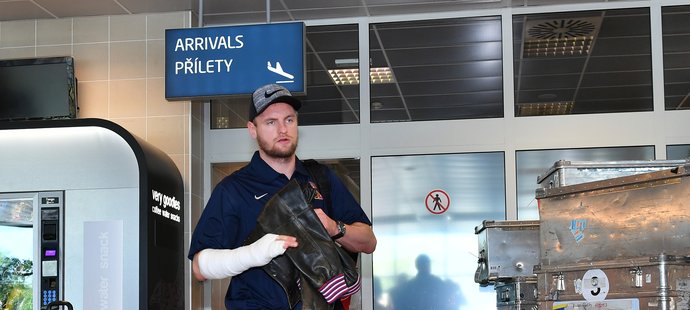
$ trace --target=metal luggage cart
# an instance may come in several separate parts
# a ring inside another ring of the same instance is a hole
[[[539,203],[540,225],[540,262],[534,269],[537,276],[539,310],[566,309],[686,310],[690,309],[690,227],[690,164],[685,164],[669,169],[566,186],[536,189],[536,196]]]

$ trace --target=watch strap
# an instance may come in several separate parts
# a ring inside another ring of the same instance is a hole
[[[340,238],[343,237],[346,231],[344,223],[340,221],[336,221],[338,232],[337,234],[331,237],[333,241]]]

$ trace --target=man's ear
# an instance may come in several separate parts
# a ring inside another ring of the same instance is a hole
[[[255,125],[252,121],[248,121],[247,124],[247,126],[249,133],[253,139],[256,139],[257,137],[257,130]]]

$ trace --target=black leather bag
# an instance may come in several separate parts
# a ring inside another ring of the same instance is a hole
[[[332,241],[316,214],[308,203],[305,194],[312,195],[306,187],[304,192],[297,181],[292,180],[269,200],[260,214],[257,227],[245,244],[250,244],[266,233],[272,233],[280,235],[289,235],[297,238],[299,246],[295,248],[289,248],[284,255],[275,258],[263,268],[269,275],[279,282],[286,292],[291,306],[296,304],[295,287],[298,278],[301,287],[300,294],[303,309],[335,309],[336,305],[341,306],[336,301],[349,289],[357,289],[360,283],[355,263],[345,250]],[[330,287],[336,287],[331,292]]]

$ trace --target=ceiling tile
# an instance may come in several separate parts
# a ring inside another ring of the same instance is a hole
[[[55,15],[60,18],[83,16],[114,15],[125,14],[131,13],[126,11],[113,0],[35,0],[35,2]]]
[[[380,5],[368,5],[368,10],[371,16],[387,15],[410,14],[417,14],[421,12],[426,12],[430,13],[437,12],[446,12],[463,10],[499,8],[507,6],[499,2],[489,0],[487,1],[472,1],[476,3],[466,3],[455,1],[414,1],[417,3],[400,3],[400,1],[393,0],[385,2],[391,2],[390,4]]]
[[[352,8],[361,7],[365,1],[359,0],[350,0],[328,1],[301,0],[300,0],[295,1],[280,1],[286,4],[285,9],[294,10],[301,10],[306,9],[310,10],[317,9],[329,9]]]
[[[28,1],[0,1],[0,21],[17,20],[33,19],[37,19],[54,18],[49,13],[43,10],[39,7]]]
[[[340,18],[347,18],[363,16],[367,16],[367,13],[365,9],[361,7],[338,7],[334,8],[326,8],[308,9],[304,9],[290,10],[292,18],[295,20],[308,20],[317,19]]]
[[[265,12],[238,12],[234,13],[208,13],[204,15],[204,25],[208,26],[252,24],[263,23],[267,23],[267,17]],[[272,12],[270,19],[271,22],[280,22],[293,21],[288,14],[284,12]]]
[[[116,0],[130,12],[137,14],[144,13],[169,12],[191,10],[197,10],[197,7],[192,7],[192,2],[188,0]]]

